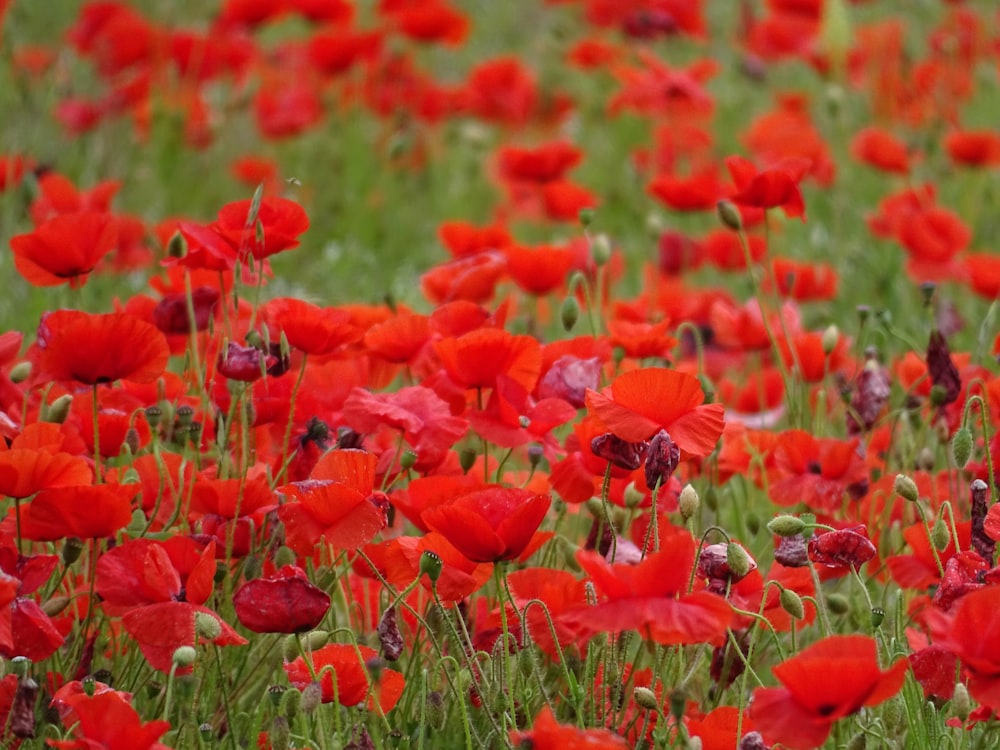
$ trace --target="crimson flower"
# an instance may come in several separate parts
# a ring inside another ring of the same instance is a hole
[[[560,619],[567,623],[581,627],[588,636],[603,632],[613,633],[636,630],[646,639],[664,645],[703,643],[722,644],[732,620],[732,609],[724,598],[706,591],[687,593],[695,556],[695,541],[688,533],[678,530],[665,542],[661,540],[661,551],[648,556],[636,565],[621,563],[612,565],[596,552],[581,550],[575,556],[593,583],[598,595],[598,604],[591,606],[581,606],[567,611]]]
[[[510,739],[519,747],[529,747],[535,750],[562,750],[566,748],[585,748],[589,750],[623,750],[629,746],[625,738],[607,729],[583,729],[571,724],[559,724],[550,708],[545,707],[535,719],[530,730],[510,732]]]
[[[992,707],[1000,706],[1000,620],[996,615],[1000,602],[1000,589],[995,586],[987,586],[964,594],[948,614],[934,607],[926,612],[926,619],[934,644],[946,648],[958,657],[968,678],[968,690],[977,701]]]
[[[805,219],[805,206],[798,184],[809,165],[807,160],[800,158],[788,158],[768,169],[760,171],[748,160],[739,156],[731,156],[726,159],[726,164],[737,190],[729,197],[736,205],[766,209],[781,207],[787,217]]]
[[[714,449],[724,427],[724,407],[720,404],[704,404],[704,394],[697,378],[690,374],[663,368],[645,368],[624,373],[615,379],[610,387],[600,392],[588,390],[586,400],[588,411],[602,421],[608,430],[623,440],[634,443],[647,440],[662,429],[666,430],[674,443],[688,456],[706,456]]]
[[[155,720],[144,724],[135,709],[116,691],[102,691],[90,697],[83,693],[63,697],[59,703],[71,710],[67,716],[67,727],[71,726],[75,739],[47,741],[50,746],[67,750],[89,750],[96,747],[105,750],[169,750],[166,746],[157,741],[170,727],[170,723],[163,720]]]
[[[397,671],[383,667],[379,669],[377,681],[372,685],[373,674],[367,665],[377,656],[377,652],[365,646],[344,644],[330,644],[308,654],[313,666],[311,671],[302,656],[283,666],[292,686],[301,690],[313,682],[313,674],[318,674],[322,691],[322,702],[329,703],[336,700],[340,705],[350,707],[362,703],[370,693],[369,706],[378,705],[381,712],[386,713],[394,707],[401,696],[405,682],[403,675]]]
[[[330,607],[330,596],[310,582],[302,569],[288,564],[271,577],[254,579],[244,584],[233,596],[233,602],[237,617],[241,623],[251,631],[261,633],[300,633],[314,629],[323,619]]]
[[[425,510],[421,520],[432,530],[441,534],[468,559],[477,562],[498,562],[516,559],[532,546],[536,546],[541,540],[536,537],[536,532],[550,505],[551,498],[525,489],[494,486],[457,497],[448,503]]]
[[[22,535],[27,539],[39,541],[54,541],[73,536],[83,539],[110,537],[130,522],[132,514],[132,501],[141,488],[137,485],[102,484],[92,485],[55,487],[44,490],[34,497],[31,502],[20,509]]]
[[[866,636],[837,636],[823,639],[773,668],[772,673],[784,686],[775,688],[759,688],[753,692],[751,714],[756,726],[768,744],[779,742],[791,750],[806,750],[823,745],[836,721],[859,711],[862,707],[878,705],[895,695],[901,688],[908,666],[907,658],[900,658],[885,671],[879,669],[876,641]]]
[[[858,452],[859,440],[818,439],[803,430],[789,430],[780,434],[774,452],[775,473],[769,485],[769,492],[773,503],[788,507],[804,502],[812,511],[829,512],[839,508],[844,492],[866,494],[868,473],[864,458]]]
[[[55,286],[68,282],[72,288],[82,286],[101,259],[115,248],[118,234],[116,222],[110,214],[95,212],[81,212],[54,216],[32,232],[13,237],[10,242],[16,267],[25,279],[36,286]]]
[[[152,324],[131,315],[121,313],[91,314],[75,310],[59,310],[43,315],[37,334],[38,363],[45,376],[55,380],[74,381],[89,385],[112,382],[120,379],[136,383],[147,383],[155,381],[163,374],[169,359],[169,348],[163,334]]]
[[[208,640],[217,645],[244,645],[248,642],[241,636],[216,613],[205,607],[182,601],[167,601],[132,609],[123,615],[122,624],[126,632],[138,643],[140,650],[152,668],[164,673],[169,673],[173,664],[173,654],[179,647],[186,646],[194,647],[199,637],[204,637],[198,632],[197,619],[199,615],[214,620],[219,626],[218,634]],[[190,673],[191,667],[177,668],[177,674]]]

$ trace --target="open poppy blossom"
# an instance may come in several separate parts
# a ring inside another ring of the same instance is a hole
[[[600,392],[588,390],[586,400],[588,412],[600,419],[611,433],[628,442],[640,442],[648,439],[664,428],[683,453],[692,456],[706,456],[714,449],[724,427],[724,407],[720,404],[704,404],[705,396],[698,378],[683,372],[661,368],[646,368],[624,373],[616,378],[610,387]]]
[[[550,708],[545,707],[535,719],[530,730],[510,732],[510,740],[522,747],[529,747],[535,750],[561,750],[565,748],[587,748],[587,750],[623,750],[629,746],[625,738],[607,729],[582,729],[572,724],[559,724]]]
[[[89,385],[94,385],[122,380],[137,383],[151,383],[163,374],[170,356],[169,347],[163,334],[152,324],[125,313],[91,314],[75,310],[58,310],[44,315],[39,325],[37,345],[39,366],[46,376],[56,380],[73,381]]]
[[[36,286],[55,286],[68,282],[72,288],[82,286],[100,261],[115,248],[119,229],[115,220],[109,213],[84,212],[56,215],[30,233],[13,237],[10,242],[14,255],[15,265],[24,278]]]
[[[977,700],[992,707],[1000,706],[1000,652],[997,647],[1000,642],[997,637],[998,623],[996,612],[1000,602],[1000,590],[995,586],[988,586],[965,594],[948,614],[936,608],[926,612],[927,624],[935,644],[942,646],[957,655],[968,678],[969,693]]]
[[[168,721],[156,720],[144,723],[136,710],[117,691],[101,690],[92,696],[82,693],[62,696],[59,700],[60,711],[67,710],[66,725],[72,728],[73,739],[48,741],[49,746],[69,750],[79,750],[83,748],[102,748],[106,750],[168,750],[167,746],[156,741],[172,727]]]
[[[183,646],[194,647],[199,638],[205,637],[198,631],[196,618],[200,616],[214,620],[220,626],[215,637],[205,639],[217,645],[245,645],[248,641],[241,636],[216,613],[205,607],[182,601],[170,601],[156,603],[130,610],[123,615],[122,622],[124,629],[138,644],[141,652],[151,667],[168,675],[173,665],[173,657],[176,650]],[[191,666],[181,666],[175,671],[179,674],[191,673]]]
[[[764,209],[781,208],[787,217],[805,219],[805,206],[798,184],[809,165],[808,161],[801,158],[790,158],[779,163],[768,169],[760,171],[748,160],[739,156],[731,156],[726,159],[726,165],[737,189],[729,198],[738,205]]]
[[[309,228],[309,221],[305,211],[299,204],[287,199],[273,196],[263,196],[255,216],[251,215],[252,200],[237,201],[225,205],[219,212],[216,225],[219,231],[243,252],[250,252],[255,258],[260,259],[296,247],[300,244],[299,236]]]
[[[377,652],[363,645],[329,644],[307,655],[313,665],[311,671],[302,656],[283,666],[291,684],[301,690],[313,681],[312,673],[319,675],[323,703],[337,702],[344,707],[356,706],[367,699],[369,708],[377,707],[382,714],[390,711],[397,703],[403,691],[405,681],[403,675],[392,669],[381,666],[376,677],[367,665],[377,657]]]
[[[795,656],[774,667],[772,672],[784,687],[760,688],[754,691],[750,710],[757,729],[768,743],[780,742],[791,750],[808,750],[822,745],[829,735],[835,722],[859,711],[862,707],[878,705],[895,695],[901,688],[909,665],[905,658],[898,659],[885,671],[880,671],[875,640],[865,636],[830,636],[802,650]],[[832,674],[836,674],[838,679],[827,679]]]
[[[89,539],[110,537],[130,522],[132,514],[132,501],[141,489],[139,485],[122,485],[103,484],[93,485],[54,487],[42,491],[20,509],[22,534],[25,538],[40,541],[53,541],[75,536],[84,539]]]

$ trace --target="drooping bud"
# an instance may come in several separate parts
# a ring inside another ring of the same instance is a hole
[[[32,363],[29,361],[22,361],[13,366],[10,371],[8,376],[11,381],[16,384],[23,382],[30,376],[32,369]]]
[[[773,518],[767,525],[768,530],[773,534],[780,537],[792,537],[801,534],[806,524],[799,518],[795,516],[784,514]]]
[[[662,486],[667,483],[679,464],[680,458],[680,448],[674,443],[666,430],[660,429],[649,442],[645,460],[644,470],[647,487],[652,491],[658,484]]]
[[[407,472],[410,469],[417,463],[418,457],[416,453],[412,450],[408,449],[403,452],[400,458],[400,468]]]
[[[58,424],[62,424],[68,417],[72,401],[72,395],[68,394],[64,394],[49,404],[42,404],[40,421]]]
[[[727,563],[731,572],[733,582],[737,582],[741,580],[751,572],[757,568],[757,564],[742,546],[731,541],[727,546],[726,553]]]
[[[730,230],[738,232],[742,230],[743,226],[742,217],[737,207],[731,202],[727,200],[719,200],[716,205],[717,213],[718,217],[723,225]]]
[[[197,657],[197,652],[192,646],[180,646],[173,652],[172,659],[173,663],[179,667],[189,667],[193,665]]]
[[[964,683],[960,682],[955,685],[951,701],[951,713],[964,724],[971,712],[971,702],[968,690]]]
[[[678,498],[678,509],[683,519],[687,521],[698,512],[700,501],[698,493],[690,483],[684,486]]]
[[[459,452],[459,463],[464,473],[468,473],[474,465],[477,457],[475,450],[466,447]]]
[[[580,306],[576,297],[572,295],[565,297],[560,308],[560,320],[564,330],[568,331],[572,330],[579,318],[580,312]]]
[[[916,502],[919,498],[919,492],[916,484],[912,478],[902,474],[897,474],[894,483],[894,490],[896,494],[911,502]]]
[[[604,234],[600,234],[593,238],[591,245],[591,251],[594,262],[597,266],[602,266],[608,263],[611,257],[612,248],[610,239]]]
[[[648,711],[659,711],[658,701],[656,695],[653,691],[646,687],[638,686],[633,690],[633,696],[636,704],[641,708]]]
[[[973,441],[973,437],[970,429],[963,424],[955,433],[952,439],[951,446],[952,453],[956,466],[961,469],[967,465],[972,453]]]
[[[938,517],[934,525],[931,530],[930,536],[930,540],[935,549],[940,552],[945,550],[948,546],[950,540],[950,536],[947,524],[942,517]]]
[[[845,595],[835,592],[826,595],[825,600],[826,605],[830,612],[837,615],[846,614],[850,609],[850,601]]]
[[[289,722],[285,717],[279,715],[273,718],[270,731],[268,734],[268,739],[271,750],[288,750],[291,746],[290,742],[291,734]]]
[[[835,325],[831,324],[824,331],[821,338],[821,345],[824,354],[828,356],[834,351],[839,341],[840,335],[839,328]]]
[[[795,592],[790,589],[784,588],[780,592],[779,601],[781,606],[791,617],[797,620],[801,620],[805,617],[804,606],[801,597]]]
[[[211,641],[219,637],[221,633],[221,626],[218,620],[211,615],[204,612],[195,612],[195,627],[197,635]]]

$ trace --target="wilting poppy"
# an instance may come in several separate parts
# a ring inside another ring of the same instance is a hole
[[[690,374],[664,368],[646,368],[625,373],[617,377],[610,387],[601,392],[589,390],[586,398],[588,412],[600,419],[612,433],[629,442],[637,442],[649,439],[661,429],[665,429],[683,452],[693,456],[706,456],[714,449],[724,427],[724,407],[720,404],[704,404],[705,396],[699,380]]]
[[[38,329],[38,362],[45,376],[55,380],[74,381],[89,385],[112,382],[120,379],[137,383],[153,382],[162,375],[169,359],[169,350],[165,337],[155,326],[134,316],[121,313],[91,314],[75,310],[57,310],[43,316]]]
[[[864,636],[830,636],[802,650],[795,656],[774,667],[771,671],[784,687],[756,689],[749,710],[757,728],[768,743],[779,742],[792,750],[806,750],[823,745],[836,721],[859,711],[862,707],[878,705],[895,695],[901,688],[908,666],[906,658],[900,658],[886,671],[879,670],[877,645],[872,638]],[[828,679],[831,674],[837,675],[837,679]]]
[[[390,711],[396,704],[401,696],[404,686],[404,676],[397,671],[383,667],[379,668],[377,679],[367,665],[377,656],[377,651],[362,645],[330,644],[308,654],[312,665],[311,670],[302,656],[283,666],[290,683],[300,690],[312,683],[314,674],[319,675],[323,703],[329,703],[335,700],[341,705],[348,707],[358,705],[371,693],[369,707],[377,706],[382,713]]]
[[[549,496],[518,488],[491,487],[463,495],[449,502],[424,511],[420,517],[428,528],[441,534],[468,559],[477,562],[494,562],[512,560],[522,555],[533,542],[539,525],[547,513],[551,500]]]
[[[107,254],[114,250],[118,235],[118,227],[114,218],[108,213],[85,212],[56,215],[30,233],[13,237],[10,242],[16,267],[25,279],[36,286],[54,286],[69,282],[71,287],[79,287],[85,283],[89,274]]]
[[[233,604],[238,620],[251,631],[261,633],[300,633],[314,629],[323,619],[330,607],[330,596],[309,581],[302,569],[288,564],[271,577],[249,580],[233,594]]]

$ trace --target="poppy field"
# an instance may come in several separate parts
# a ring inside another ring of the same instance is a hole
[[[0,585],[0,747],[78,749],[689,748],[693,750],[991,748],[1000,743],[1000,476],[1000,209],[1000,11],[990,2],[930,0],[469,0],[0,1]]]

